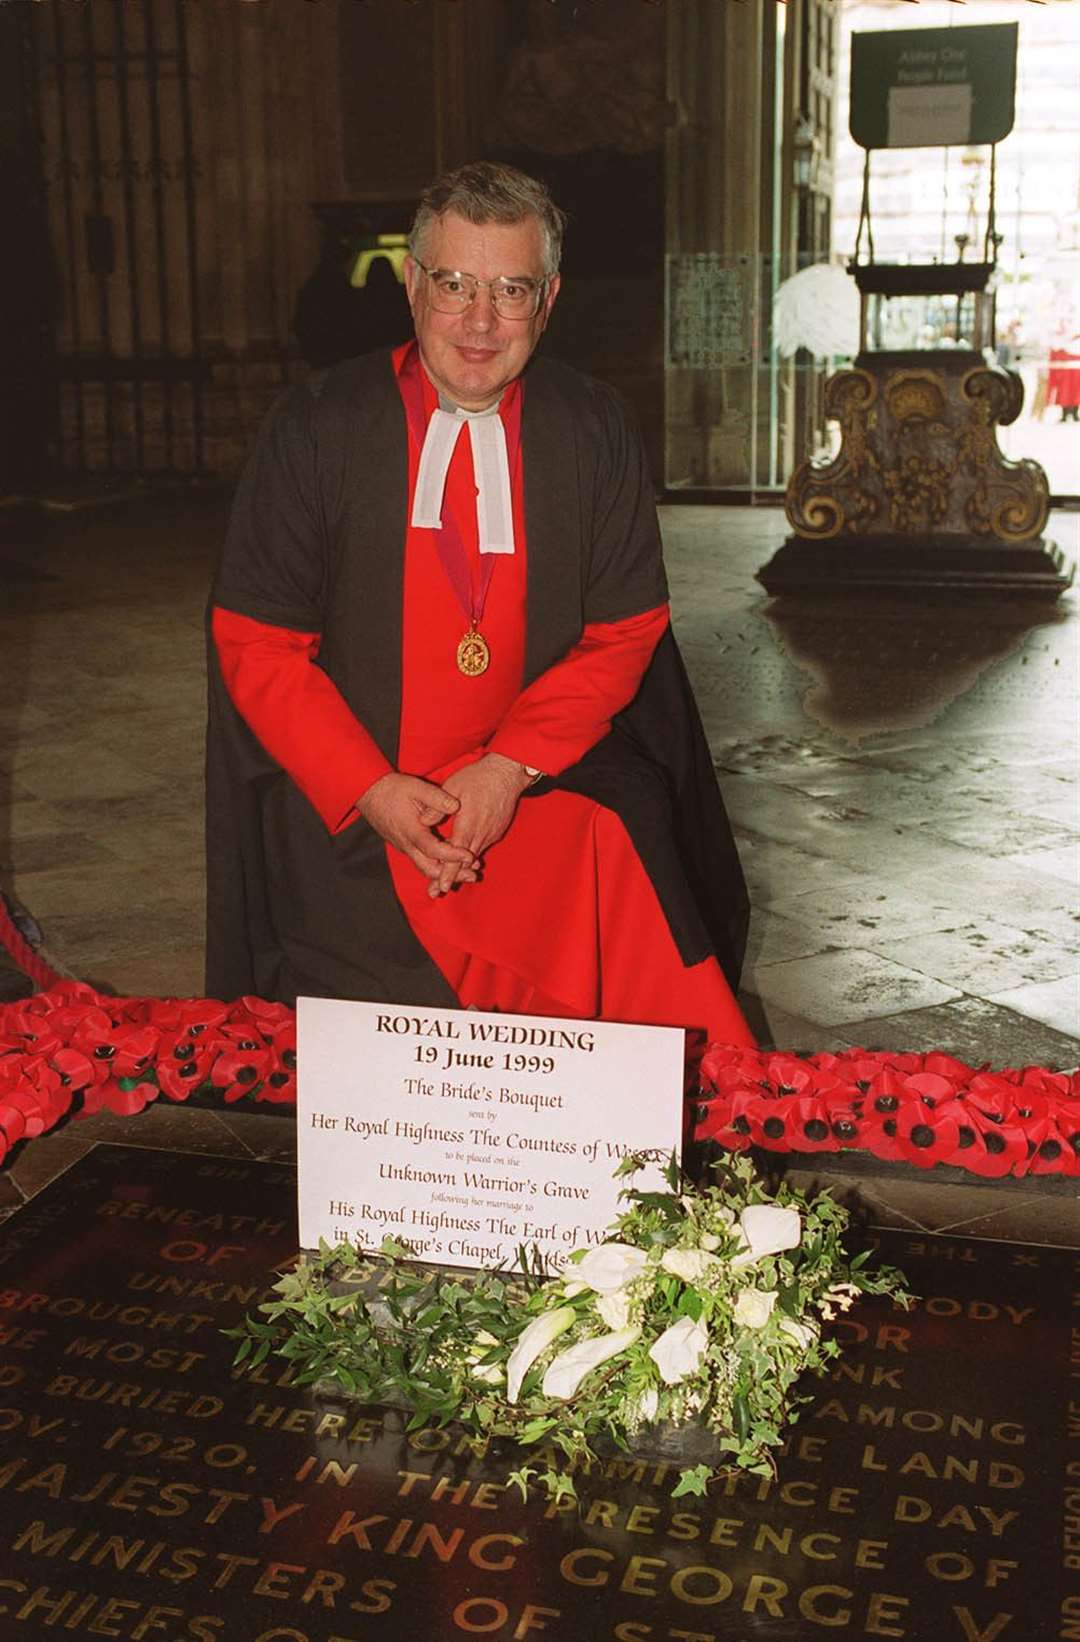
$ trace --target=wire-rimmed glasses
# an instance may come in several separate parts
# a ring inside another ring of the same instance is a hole
[[[431,305],[438,311],[448,313],[462,313],[475,301],[480,287],[486,287],[490,292],[493,309],[500,317],[511,319],[530,319],[538,312],[548,283],[546,278],[537,280],[527,276],[499,276],[489,281],[461,271],[427,267],[417,262],[416,266],[428,277]]]

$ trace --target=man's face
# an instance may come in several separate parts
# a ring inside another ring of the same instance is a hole
[[[544,329],[559,287],[558,275],[549,279],[537,314],[529,319],[505,319],[494,311],[488,287],[482,285],[470,306],[460,313],[439,312],[431,304],[430,280],[410,257],[405,264],[406,283],[420,354],[431,380],[450,400],[466,409],[479,410],[493,403],[508,385],[521,374]],[[483,280],[524,275],[538,281],[544,277],[542,229],[534,216],[514,225],[494,223],[474,224],[450,211],[433,224],[421,249],[425,266],[472,274]]]

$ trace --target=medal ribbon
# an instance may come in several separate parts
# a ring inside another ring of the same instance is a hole
[[[442,510],[442,522],[435,530],[438,557],[461,608],[472,629],[476,629],[481,621],[495,565],[495,555],[482,553],[478,586],[473,583],[468,554],[452,509],[444,506]],[[403,362],[398,381],[409,427],[419,450],[423,452],[427,430],[419,352],[414,343]],[[507,408],[504,424],[508,452],[515,467],[520,457],[521,402],[519,393],[514,393]]]

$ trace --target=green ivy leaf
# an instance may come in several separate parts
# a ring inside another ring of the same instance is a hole
[[[672,1491],[672,1498],[690,1495],[704,1496],[707,1492],[709,1482],[712,1476],[712,1468],[705,1463],[681,1471],[678,1482]]]
[[[677,1312],[678,1316],[687,1316],[696,1322],[701,1316],[703,1308],[703,1297],[696,1289],[686,1288],[678,1304]]]

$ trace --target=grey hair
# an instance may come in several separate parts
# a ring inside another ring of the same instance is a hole
[[[558,272],[566,216],[554,202],[545,184],[510,166],[490,161],[473,162],[447,173],[428,188],[421,198],[409,235],[409,249],[415,260],[422,261],[420,250],[432,225],[452,211],[473,224],[499,223],[513,226],[535,216],[541,229],[544,251],[544,271],[547,278]]]

